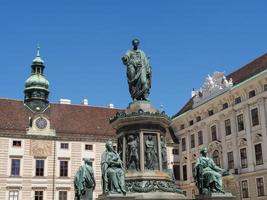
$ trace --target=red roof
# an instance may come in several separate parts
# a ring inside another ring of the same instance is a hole
[[[232,78],[234,85],[235,85],[242,82],[247,79],[267,69],[267,53],[261,56],[244,66],[233,72],[225,77],[229,80],[231,78]],[[174,118],[192,109],[193,105],[193,98],[191,98],[182,108],[179,112],[172,117],[173,118]]]
[[[101,107],[97,107],[82,105],[63,104],[51,103],[49,108],[44,113],[49,119],[51,124],[51,128],[55,129],[57,133],[83,134],[94,135],[111,136],[115,136],[115,132],[108,120],[116,115],[115,114],[122,110]],[[7,130],[20,131],[25,132],[29,125],[29,117],[33,116],[33,113],[29,109],[25,107],[23,101],[14,100],[8,99],[0,99],[0,130],[9,131]]]

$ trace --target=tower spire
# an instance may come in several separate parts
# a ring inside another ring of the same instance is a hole
[[[40,47],[41,46],[37,45],[37,51],[35,59],[34,57],[33,63],[39,63],[44,64],[44,62],[41,58],[40,53]]]

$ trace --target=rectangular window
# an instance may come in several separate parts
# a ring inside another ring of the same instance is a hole
[[[20,176],[20,159],[12,159],[11,162],[11,176]]]
[[[241,164],[241,168],[247,168],[247,157],[246,148],[241,148],[243,149],[240,149]]]
[[[235,104],[237,104],[241,103],[241,97],[237,97],[236,99],[235,97]]]
[[[36,171],[35,175],[38,176],[44,176],[44,160],[36,160]]]
[[[255,151],[256,165],[262,165],[263,163],[262,148],[261,144],[256,144],[255,147]]]
[[[248,184],[247,180],[243,180],[245,181],[241,181],[242,196],[244,198],[248,198],[249,197],[248,194]]]
[[[239,114],[237,117],[238,129],[238,131],[240,131],[244,130],[244,123],[243,114]]]
[[[213,141],[217,140],[216,127],[216,125],[214,125],[211,127],[211,131],[212,141]]]
[[[186,142],[185,138],[182,138],[182,151],[185,151],[186,149]]]
[[[191,165],[192,169],[192,174],[194,174],[194,170],[195,166],[196,163],[194,162],[193,161]]]
[[[187,179],[187,165],[183,165],[183,180],[186,181]]]
[[[225,120],[225,131],[226,135],[230,135],[231,133],[231,123],[230,119],[226,119],[228,120]]]
[[[257,190],[258,196],[264,196],[265,195],[264,192],[264,184],[262,176],[261,178],[256,178]]]
[[[60,176],[63,177],[67,177],[68,175],[68,161],[65,161],[61,160],[60,163]]]
[[[10,191],[9,194],[9,200],[19,200],[19,191]]]
[[[35,191],[34,198],[34,200],[43,200],[43,191]]]
[[[173,165],[173,171],[175,180],[180,180],[180,165]]]
[[[190,120],[189,123],[190,126],[194,125],[193,124],[193,120]]]
[[[89,144],[85,144],[85,150],[87,150],[92,151],[93,149],[93,145]]]
[[[21,147],[21,141],[19,140],[13,140],[12,142],[12,146],[15,147]]]
[[[234,161],[233,152],[229,152],[227,153],[228,165],[228,169],[234,169]]]
[[[191,148],[194,148],[195,146],[195,135],[193,133],[191,136]]]
[[[174,155],[178,155],[179,154],[179,150],[177,149],[172,149],[172,154]]]
[[[208,112],[209,116],[212,116],[214,114],[213,110],[209,110]]]
[[[67,191],[59,191],[59,200],[67,200]]]
[[[267,84],[264,84],[264,91],[267,91]]]
[[[180,126],[180,130],[184,129],[185,128],[184,124],[181,124]]]
[[[255,90],[253,90],[249,92],[249,98],[251,98],[255,96],[256,95]]]
[[[201,116],[197,116],[196,119],[197,122],[201,121]]]
[[[198,145],[202,145],[203,143],[203,136],[202,131],[199,131],[198,134]]]
[[[255,108],[251,110],[251,116],[252,122],[252,126],[256,126],[259,125],[259,121],[258,110],[259,109]]]
[[[61,149],[68,149],[69,148],[69,144],[67,143],[61,143],[60,146]]]
[[[228,108],[228,103],[224,103],[222,106],[222,108],[223,110]]]

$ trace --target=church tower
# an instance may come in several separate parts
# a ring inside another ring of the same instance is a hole
[[[44,75],[44,67],[45,69],[44,62],[40,56],[40,47],[38,47],[37,50],[37,54],[32,63],[31,68],[31,73],[30,77],[26,80],[25,84],[24,95],[25,93],[24,101],[25,105],[33,112],[41,113],[44,112],[49,105],[48,97],[49,95],[49,83],[46,79]]]

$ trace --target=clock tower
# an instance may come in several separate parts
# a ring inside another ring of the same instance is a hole
[[[49,104],[48,98],[49,92],[49,83],[46,79],[44,75],[44,70],[45,66],[43,61],[40,56],[40,49],[38,46],[37,50],[37,54],[32,63],[31,68],[31,73],[30,77],[26,80],[24,93],[25,95],[24,99],[24,103],[32,112],[37,113],[41,113],[45,111],[48,108]]]

